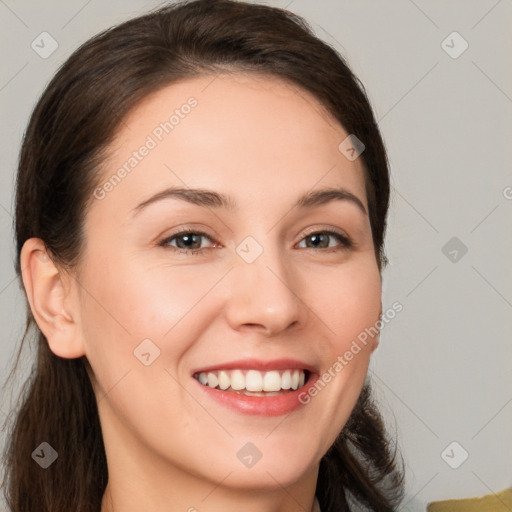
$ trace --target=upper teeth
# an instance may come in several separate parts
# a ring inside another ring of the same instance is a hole
[[[266,391],[270,392],[291,389],[295,390],[304,385],[305,381],[305,371],[300,369],[280,370],[275,370],[266,372],[262,372],[255,370],[224,370],[207,372],[202,372],[195,376],[203,385],[207,385],[213,388],[218,387],[222,390],[226,390],[230,387],[234,390],[241,390],[246,389],[247,391],[256,392]]]

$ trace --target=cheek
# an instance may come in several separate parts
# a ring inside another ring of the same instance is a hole
[[[135,359],[134,351],[143,340],[149,339],[154,343],[169,365],[178,360],[194,340],[193,333],[206,328],[214,311],[204,312],[207,294],[221,278],[224,272],[211,266],[155,265],[142,264],[135,258],[98,255],[94,258],[89,257],[88,271],[83,275],[83,288],[87,290],[83,297],[83,326],[87,347],[87,356],[93,367],[104,376],[114,368],[120,372],[134,363],[141,364]]]
[[[326,438],[327,444],[332,442],[347,420],[356,402],[363,385],[367,372],[371,353],[378,340],[378,332],[374,328],[381,312],[381,278],[376,263],[370,257],[355,260],[349,265],[340,266],[338,270],[324,275],[317,275],[315,295],[311,295],[310,300],[322,323],[328,327],[321,330],[327,334],[321,338],[316,352],[322,355],[322,367],[319,381],[310,395],[317,410],[314,417],[322,418],[325,424],[330,426],[330,434]]]
[[[342,267],[336,272],[331,272],[322,277],[315,279],[318,286],[312,298],[311,304],[315,305],[314,311],[328,328],[330,347],[338,352],[347,350],[353,340],[357,339],[363,333],[378,321],[381,308],[381,279],[377,266],[370,260],[367,262],[363,261]]]
[[[211,271],[203,272],[198,268],[161,265],[152,267],[130,258],[111,259],[95,266],[96,271],[85,278],[91,288],[88,299],[91,306],[88,313],[102,317],[103,324],[136,338],[153,336],[162,337],[176,324],[190,312],[217,279]]]

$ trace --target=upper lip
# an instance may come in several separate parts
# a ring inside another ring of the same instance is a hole
[[[201,373],[205,373],[213,371],[228,369],[253,369],[261,371],[281,370],[290,369],[300,369],[307,370],[311,373],[317,373],[317,369],[308,363],[295,359],[285,358],[265,361],[257,359],[249,359],[230,361],[193,370],[192,375]]]

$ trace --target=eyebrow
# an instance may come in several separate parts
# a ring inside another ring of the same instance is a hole
[[[198,206],[218,209],[223,208],[232,211],[238,210],[236,200],[231,196],[207,189],[197,188],[170,187],[155,194],[135,207],[132,211],[133,217],[149,205],[162,200],[172,198],[180,199]],[[309,192],[298,198],[293,207],[304,208],[311,208],[322,205],[335,200],[348,201],[354,204],[367,216],[367,211],[362,201],[354,194],[342,188],[327,188]]]

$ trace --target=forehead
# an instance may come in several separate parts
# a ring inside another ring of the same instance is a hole
[[[239,73],[197,77],[169,85],[144,98],[121,123],[102,171],[102,184],[116,173],[123,176],[108,194],[109,200],[132,204],[166,186],[202,187],[216,189],[246,201],[264,197],[269,201],[285,198],[299,190],[303,193],[317,186],[344,186],[357,193],[366,206],[363,165],[360,158],[350,162],[338,147],[349,135],[337,120],[333,118],[313,95],[299,87],[272,76]]]

